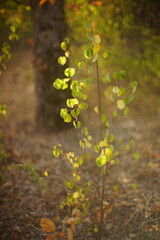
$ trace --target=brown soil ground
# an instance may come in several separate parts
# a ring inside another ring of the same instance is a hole
[[[10,62],[7,71],[2,74],[0,81],[0,104],[7,104],[7,117],[0,124],[3,137],[4,151],[10,154],[9,158],[4,161],[1,167],[5,168],[4,179],[1,183],[0,188],[0,239],[14,240],[38,240],[46,238],[47,233],[42,231],[40,225],[41,218],[47,217],[55,221],[57,225],[57,229],[61,232],[62,224],[62,220],[66,217],[68,213],[64,213],[60,214],[59,207],[59,203],[66,195],[66,189],[63,182],[69,173],[68,165],[63,160],[58,161],[54,158],[52,153],[54,144],[61,143],[66,151],[79,151],[77,141],[78,137],[75,130],[71,129],[64,132],[48,134],[41,134],[35,131],[34,111],[35,113],[34,75],[31,63],[31,52],[26,50],[15,53]],[[106,231],[104,239],[113,240],[160,240],[160,147],[159,122],[156,115],[151,117],[148,111],[148,117],[143,118],[143,115],[139,113],[138,117],[131,118],[131,117],[126,118],[125,122],[121,121],[114,125],[116,135],[120,137],[126,142],[132,138],[136,139],[137,145],[137,151],[141,151],[141,158],[136,161],[131,157],[132,152],[126,153],[121,160],[120,164],[115,166],[110,170],[110,174],[106,186],[107,194],[105,200],[109,202],[112,210],[106,219],[105,226]],[[31,176],[31,167],[34,166],[38,173],[46,182],[46,186],[42,186],[36,182],[41,180],[37,177],[35,182]],[[74,239],[85,239],[82,226]],[[132,189],[130,185],[134,183],[139,185],[137,189]],[[27,171],[19,165],[24,163],[30,170]],[[117,192],[113,190],[113,185],[118,185],[119,189]],[[47,177],[43,176],[45,171],[50,175]]]

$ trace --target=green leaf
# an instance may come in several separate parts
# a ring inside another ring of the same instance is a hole
[[[61,45],[61,49],[64,51],[68,50],[67,49],[67,43],[66,42],[62,42]]]
[[[56,157],[58,157],[62,154],[62,150],[60,149],[61,145],[61,144],[57,145],[54,145],[53,155]]]
[[[114,80],[115,79],[119,77],[119,73],[118,72],[114,72],[113,75]]]
[[[105,150],[105,154],[108,158],[109,157],[112,155],[113,150],[112,149],[107,147]]]
[[[134,148],[136,145],[136,144],[135,140],[131,139],[130,142],[130,143]]]
[[[69,114],[67,109],[63,109],[63,107],[60,112],[60,116],[65,120],[63,121],[68,123],[72,121],[72,118],[70,114]]]
[[[133,89],[132,92],[133,94],[136,90],[137,86],[137,81],[133,81],[130,83],[130,87]]]
[[[111,82],[110,74],[106,74],[105,77],[105,79],[107,83],[110,82]]]
[[[118,100],[117,102],[117,106],[119,109],[123,109],[125,107],[125,103],[124,100]]]
[[[134,154],[132,155],[135,160],[138,160],[139,159],[141,154],[138,152],[134,152],[136,153],[132,153]]]
[[[92,48],[88,48],[84,50],[84,54],[85,58],[90,59],[93,57],[93,49]]]
[[[102,114],[101,117],[101,122],[104,123],[107,119],[106,115],[104,114]]]
[[[96,158],[96,163],[98,167],[101,167],[105,165],[107,161],[107,159],[105,155],[100,155],[100,156]]]
[[[127,71],[125,70],[121,70],[119,76],[120,80],[125,80],[127,73]]]
[[[84,136],[88,136],[89,132],[87,127],[84,127],[84,129],[83,127],[81,131]]]
[[[111,134],[110,137],[110,142],[113,142],[115,138],[114,135]]]
[[[62,65],[64,65],[67,61],[65,56],[60,56],[58,59],[58,63]]]
[[[114,190],[116,193],[119,189],[118,185],[114,185]]]
[[[119,95],[120,91],[119,87],[113,87],[112,92],[117,95]]]
[[[129,151],[130,150],[130,146],[131,145],[127,144],[125,146],[126,151]]]
[[[78,62],[77,66],[78,66],[79,69],[82,69],[83,65],[83,62]]]
[[[72,117],[76,119],[77,117],[76,112],[75,114],[75,110],[71,110],[71,112],[70,112]]]
[[[64,72],[65,76],[69,77],[73,77],[74,76],[76,72],[74,68],[66,68]]]
[[[109,98],[113,103],[115,100],[113,94],[112,96],[111,94]]]
[[[127,108],[126,106],[124,109],[124,116],[126,116],[128,114],[129,110],[128,106]]]
[[[81,122],[79,121],[77,121],[77,128],[80,128],[81,126]]]
[[[68,123],[72,121],[72,118],[70,114],[67,114],[64,119],[65,120],[63,121]]]
[[[65,38],[64,40],[68,45],[70,41],[69,38]]]
[[[79,121],[73,121],[73,124],[75,128],[80,128],[81,126],[81,122]]]
[[[118,116],[118,112],[116,111],[114,111],[113,114],[114,117],[117,117]]]
[[[126,101],[128,104],[134,100],[134,96],[133,95],[129,95],[129,96],[126,100]]]
[[[95,145],[94,148],[95,152],[99,153],[100,147],[99,145]]]
[[[136,184],[131,184],[131,188],[135,190],[136,189],[138,188],[138,185]]]
[[[73,182],[69,181],[65,181],[65,185],[70,189],[73,189]]]
[[[79,102],[77,98],[70,98],[72,99],[67,99],[67,102],[66,103],[68,107],[73,108],[79,104]]]
[[[59,90],[61,89],[62,81],[61,79],[57,78],[53,84],[54,87]]]

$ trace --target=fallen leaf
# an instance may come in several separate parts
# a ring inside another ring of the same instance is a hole
[[[42,218],[40,224],[41,227],[43,231],[48,232],[55,232],[56,228],[56,227],[53,221],[47,218]]]
[[[56,238],[56,235],[48,235],[45,240],[52,240]]]
[[[48,1],[46,0],[42,0],[38,3],[41,5],[42,5],[46,2]]]

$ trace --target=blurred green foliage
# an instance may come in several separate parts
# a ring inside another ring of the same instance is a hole
[[[87,39],[91,40],[91,34],[90,29],[92,28],[94,32],[100,35],[103,40],[101,44],[101,50],[104,50],[104,56],[106,56],[106,61],[101,62],[101,68],[108,71],[108,74],[112,73],[121,69],[126,69],[128,73],[128,81],[138,81],[139,88],[137,98],[138,101],[148,95],[157,96],[160,90],[160,28],[160,5],[158,0],[144,0],[140,1],[136,0],[105,0],[101,1],[89,0],[65,0],[65,9],[66,19],[68,26],[68,35],[72,43],[71,49],[73,58],[69,60],[71,63],[76,62],[77,59],[83,55],[84,47],[87,43]],[[7,0],[0,3],[0,30],[1,34],[0,45],[7,44],[12,45],[11,40],[16,39],[18,48],[20,45],[24,46],[24,39],[32,35],[32,14],[31,7],[33,2],[29,0],[26,1],[22,0]],[[157,98],[152,100],[156,104]],[[112,58],[108,57],[112,54]]]
[[[72,0],[66,0],[66,17],[70,32],[70,37],[74,43],[74,46],[72,50],[75,55],[74,62],[79,54],[82,54],[82,50],[85,44],[86,44],[85,39],[90,39],[91,35],[88,29],[93,28],[94,32],[100,34],[103,40],[100,47],[104,49],[104,55],[106,54],[106,61],[101,64],[105,72],[107,68],[109,74],[120,69],[126,69],[128,73],[128,81],[138,81],[139,88],[138,93],[137,100],[145,102],[146,95],[149,94],[156,97],[153,101],[157,111],[158,101],[156,95],[158,95],[160,88],[160,32],[159,28],[160,18],[160,4],[156,1],[143,0],[143,1],[120,0],[110,1],[112,0],[95,1],[80,0],[76,2]],[[111,52],[113,57],[109,58],[107,56]],[[105,52],[107,48],[107,53]]]

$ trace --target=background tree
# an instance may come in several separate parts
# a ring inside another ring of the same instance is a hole
[[[64,78],[64,68],[58,64],[57,60],[59,56],[63,55],[63,51],[60,47],[61,42],[63,41],[66,36],[66,27],[64,9],[64,0],[59,0],[57,1],[35,1],[33,8],[34,34],[35,34],[34,38],[35,42],[34,47],[35,78],[37,100],[36,115],[36,120],[38,128],[43,129],[57,131],[67,127],[66,126],[63,121],[60,117],[59,112],[63,105],[64,106],[66,100],[69,95],[69,91],[61,92],[53,88],[53,83],[56,78],[60,77]]]

